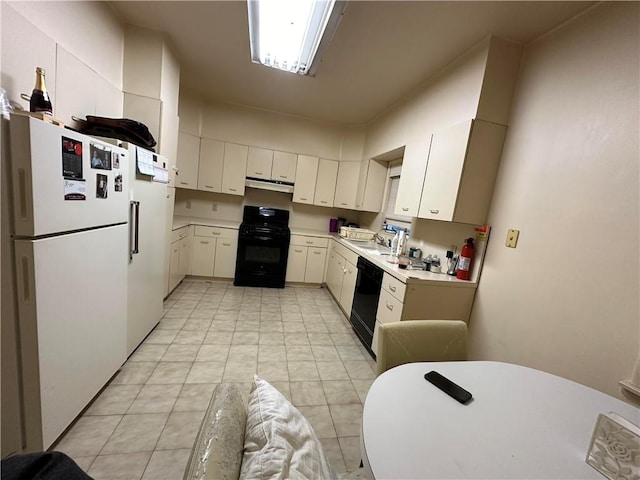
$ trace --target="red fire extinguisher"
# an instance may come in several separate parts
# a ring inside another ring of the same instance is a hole
[[[456,277],[462,280],[469,280],[472,260],[473,260],[474,252],[473,238],[467,238],[464,246],[462,247],[458,263]]]

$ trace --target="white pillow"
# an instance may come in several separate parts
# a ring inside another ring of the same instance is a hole
[[[245,439],[245,449],[241,467],[240,479],[336,479],[336,475],[332,470],[319,440],[306,418],[276,389],[265,381],[254,375],[254,385],[249,395]]]

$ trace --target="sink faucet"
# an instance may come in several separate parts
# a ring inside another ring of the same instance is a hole
[[[378,244],[380,245],[387,246],[385,241],[384,237],[383,237],[377,233],[375,233],[374,237],[374,241]]]

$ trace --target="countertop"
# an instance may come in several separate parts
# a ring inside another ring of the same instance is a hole
[[[404,283],[411,284],[421,282],[435,282],[457,287],[466,288],[477,288],[477,283],[458,279],[454,276],[449,276],[445,272],[439,273],[435,273],[423,270],[413,270],[410,266],[406,269],[402,269],[396,264],[389,263],[387,260],[390,256],[373,254],[362,248],[363,242],[352,242],[341,237],[337,234],[330,234],[329,236],[352,251],[365,258],[384,270],[387,273]]]
[[[186,226],[193,225],[198,225],[215,227],[226,228],[238,229],[240,225],[240,222],[234,222],[222,220],[218,220],[206,218],[183,216],[174,216],[173,221],[173,225],[172,229],[175,230]]]
[[[464,288],[477,288],[476,282],[460,280],[443,272],[437,273],[421,270],[413,270],[410,266],[406,269],[400,269],[398,265],[387,262],[389,256],[374,254],[362,248],[363,242],[352,242],[341,237],[337,234],[314,230],[297,228],[290,228],[292,235],[302,235],[329,238],[335,240],[358,255],[364,257],[382,269],[387,273],[408,285],[421,282],[432,282],[445,284],[448,286]],[[173,220],[173,230],[190,225],[198,225],[225,228],[239,229],[240,222],[235,222],[196,217],[180,216],[175,216]]]

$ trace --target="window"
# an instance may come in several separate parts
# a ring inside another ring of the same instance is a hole
[[[396,202],[396,198],[398,193],[399,187],[401,169],[402,167],[401,160],[397,160],[390,162],[389,175],[389,183],[388,194],[386,203],[385,218],[387,224],[396,227],[409,229],[411,225],[412,217],[394,213]]]

